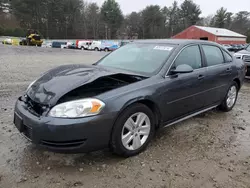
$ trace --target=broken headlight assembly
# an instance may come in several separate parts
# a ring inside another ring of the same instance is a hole
[[[101,101],[97,99],[89,98],[88,99],[84,99],[71,101],[59,104],[52,108],[49,113],[49,116],[53,117],[62,118],[78,118],[92,116],[99,114],[104,107],[106,105]]]

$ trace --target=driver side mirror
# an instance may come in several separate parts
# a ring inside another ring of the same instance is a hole
[[[176,74],[180,73],[181,74],[186,73],[190,73],[194,71],[192,67],[191,66],[186,64],[183,64],[176,67],[176,69],[172,70],[171,69],[171,74]]]

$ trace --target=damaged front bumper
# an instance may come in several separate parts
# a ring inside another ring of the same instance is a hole
[[[15,106],[14,124],[23,135],[27,138],[33,143],[51,150],[61,152],[88,152],[97,150],[102,149],[108,147],[112,130],[113,125],[116,114],[106,114],[83,118],[75,119],[67,119],[48,117],[41,116],[39,117],[33,114],[27,109],[27,105],[22,101],[18,99]]]

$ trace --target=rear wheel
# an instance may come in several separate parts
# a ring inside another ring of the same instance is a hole
[[[133,156],[138,154],[145,150],[153,136],[155,131],[155,119],[152,111],[146,106],[142,104],[134,104],[128,108],[123,111],[116,122],[112,133],[111,144],[111,148],[113,151],[115,153],[122,156],[127,157]]]
[[[107,48],[105,48],[104,51],[107,52],[110,50]]]
[[[235,82],[233,82],[229,88],[227,94],[222,103],[220,106],[220,109],[223,111],[227,112],[232,110],[235,105],[236,101],[237,101],[238,93],[239,88],[237,83]]]
[[[99,51],[99,49],[97,47],[93,50],[98,51]]]

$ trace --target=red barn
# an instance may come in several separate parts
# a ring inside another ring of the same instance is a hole
[[[178,39],[193,39],[206,40],[216,42],[222,44],[245,44],[246,42],[247,37],[238,33],[231,31],[227,29],[219,28],[208,27],[196,26],[194,25],[181,32],[171,38]]]

